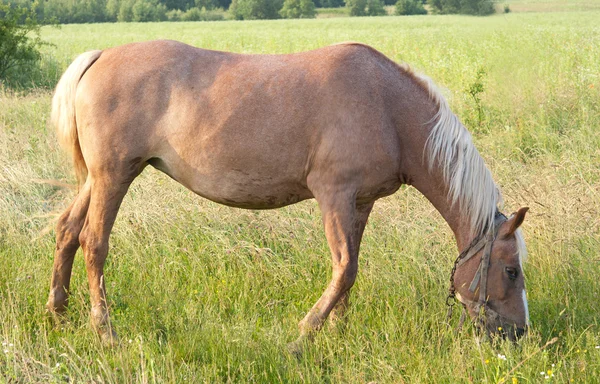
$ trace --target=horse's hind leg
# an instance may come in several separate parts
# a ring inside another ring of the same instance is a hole
[[[83,226],[90,200],[90,191],[89,184],[85,183],[82,188],[72,203],[59,218],[56,228],[56,244],[53,268],[49,298],[46,305],[50,313],[62,314],[66,308],[68,300],[68,294],[74,257],[79,247],[79,235]]]
[[[93,173],[90,169],[91,187],[91,197],[87,217],[79,237],[84,255],[89,285],[92,309],[91,314],[91,320],[93,328],[98,331],[103,341],[112,344],[117,341],[116,334],[110,325],[106,296],[105,281],[103,270],[108,251],[109,237],[121,203],[133,178],[125,174],[116,173],[113,168],[110,173],[106,172],[99,172]]]
[[[308,336],[319,330],[334,307],[353,285],[355,280],[358,268],[358,256],[360,241],[367,219],[372,207],[373,203],[357,206],[353,194],[346,191],[323,196],[315,195],[322,211],[325,232],[332,256],[333,267],[332,280],[321,297],[305,317],[299,324],[301,334],[299,339],[290,346],[293,352],[299,352],[300,343]],[[342,307],[347,303],[341,303]]]

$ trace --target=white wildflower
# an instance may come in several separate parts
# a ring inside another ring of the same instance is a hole
[[[497,355],[498,359],[503,360],[505,360],[506,362],[507,359],[505,355],[499,354]]]

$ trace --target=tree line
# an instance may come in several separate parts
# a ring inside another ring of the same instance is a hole
[[[35,12],[40,22],[51,22],[63,24],[72,23],[175,21],[221,20],[226,18],[243,19],[306,18],[316,17],[316,8],[346,7],[349,16],[377,16],[386,14],[384,6],[395,5],[395,14],[400,15],[427,14],[424,4],[428,4],[429,12],[443,14],[458,13],[476,15],[484,15],[495,13],[493,0],[34,0],[0,0],[0,2],[11,7],[24,7]]]

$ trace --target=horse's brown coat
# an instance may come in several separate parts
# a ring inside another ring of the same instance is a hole
[[[91,292],[93,325],[109,340],[115,335],[109,325],[102,268],[108,251],[108,238],[120,205],[130,183],[149,163],[198,194],[219,203],[237,207],[257,209],[277,208],[313,197],[319,202],[333,262],[332,280],[320,299],[299,325],[304,336],[319,328],[337,303],[337,316],[343,311],[357,272],[360,240],[374,201],[395,192],[403,184],[412,184],[424,194],[440,212],[455,233],[460,250],[473,239],[469,222],[458,204],[449,204],[448,185],[439,169],[429,170],[424,160],[427,141],[439,107],[423,80],[368,46],[352,43],[330,46],[315,51],[286,55],[245,55],[203,50],[173,41],[155,41],[122,46],[80,56],[59,82],[53,104],[53,118],[62,140],[72,152],[83,184],[79,194],[58,222],[54,271],[48,308],[59,313],[65,308],[73,258],[79,244],[83,247]],[[511,290],[503,289],[503,300],[512,300],[511,313],[497,309],[521,328],[525,323]],[[458,291],[475,271],[468,266],[456,274]],[[513,265],[519,263],[511,247],[508,257]],[[503,278],[500,270],[491,280]],[[69,121],[70,112],[77,120]]]

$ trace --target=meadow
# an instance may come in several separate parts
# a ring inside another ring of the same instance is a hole
[[[572,11],[515,13],[484,18],[448,16],[352,18],[282,21],[70,25],[43,29],[43,38],[55,45],[45,47],[42,70],[28,90],[0,89],[0,383],[42,382],[129,383],[193,382],[422,383],[486,382],[491,383],[600,382],[600,64],[600,10]],[[75,180],[68,157],[60,150],[48,121],[52,86],[74,56],[87,50],[158,38],[174,39],[205,48],[251,53],[289,53],[349,40],[363,42],[433,78],[449,99],[453,109],[473,134],[475,143],[503,192],[507,214],[525,205],[531,208],[523,227],[529,253],[525,268],[531,323],[530,333],[517,344],[499,340],[491,343],[476,336],[470,324],[460,333],[453,331],[459,315],[447,324],[445,300],[449,273],[457,251],[452,233],[437,211],[413,188],[406,187],[375,204],[362,244],[358,279],[353,289],[347,326],[322,330],[300,360],[286,353],[286,344],[297,337],[297,323],[320,295],[330,278],[330,258],[316,203],[312,200],[274,211],[246,211],[221,206],[199,198],[150,166],[133,184],[117,217],[105,272],[113,323],[122,339],[118,348],[103,347],[89,325],[89,297],[82,253],[76,254],[67,321],[55,327],[45,313],[54,246],[53,222],[74,196]]]

